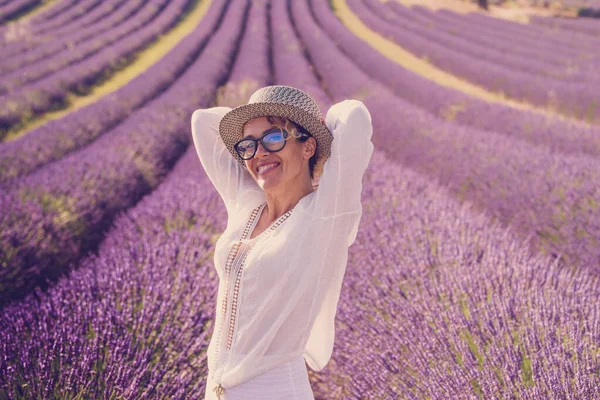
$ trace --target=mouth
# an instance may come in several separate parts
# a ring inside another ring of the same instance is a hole
[[[260,176],[267,174],[279,166],[281,164],[278,162],[275,162],[271,163],[259,166],[256,170],[257,174]]]

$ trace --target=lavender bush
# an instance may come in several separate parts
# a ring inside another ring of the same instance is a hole
[[[272,84],[272,69],[270,63],[270,44],[268,34],[268,21],[267,14],[268,0],[252,0],[248,18],[240,44],[239,51],[227,82],[217,89],[215,103],[221,106],[235,107],[247,102],[252,94],[261,87]]]
[[[64,0],[66,1],[61,1],[56,4],[54,4],[33,17],[31,22],[35,23],[37,25],[44,25],[52,22],[56,18],[61,18],[61,14],[70,13],[73,8],[77,6],[81,2],[78,0]]]
[[[279,84],[283,84],[299,88],[309,94],[316,100],[319,105],[321,111],[324,115],[331,105],[331,99],[322,88],[320,83],[314,74],[314,67],[303,55],[303,45],[298,39],[292,27],[289,13],[287,7],[286,2],[273,2],[270,16],[273,59],[275,81]]]

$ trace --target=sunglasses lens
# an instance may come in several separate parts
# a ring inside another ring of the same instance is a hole
[[[275,151],[281,150],[285,144],[285,140],[284,133],[280,130],[276,130],[265,135],[263,139],[263,143],[268,150]]]
[[[235,147],[236,150],[242,159],[250,159],[254,155],[256,143],[254,141],[250,140],[243,140],[239,142],[238,143]]]

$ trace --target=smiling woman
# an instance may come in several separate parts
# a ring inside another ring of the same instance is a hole
[[[204,169],[225,203],[228,215],[227,228],[216,243],[214,263],[219,279],[215,326],[208,350],[208,371],[206,399],[215,399],[226,393],[227,400],[250,398],[252,393],[260,393],[262,398],[313,399],[305,362],[315,371],[321,371],[330,359],[333,347],[336,310],[348,256],[348,248],[355,240],[362,211],[361,201],[362,177],[373,153],[371,117],[363,103],[356,100],[345,100],[332,106],[324,119],[314,99],[301,90],[288,86],[266,86],[254,93],[247,104],[235,108],[219,107],[196,110],[192,116],[192,131],[195,147]],[[323,166],[316,190],[311,170],[320,162]]]

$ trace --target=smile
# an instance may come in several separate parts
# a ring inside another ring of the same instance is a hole
[[[257,170],[257,171],[259,175],[263,175],[267,173],[275,168],[281,164],[277,162],[273,162],[275,163],[272,163],[260,166]]]

